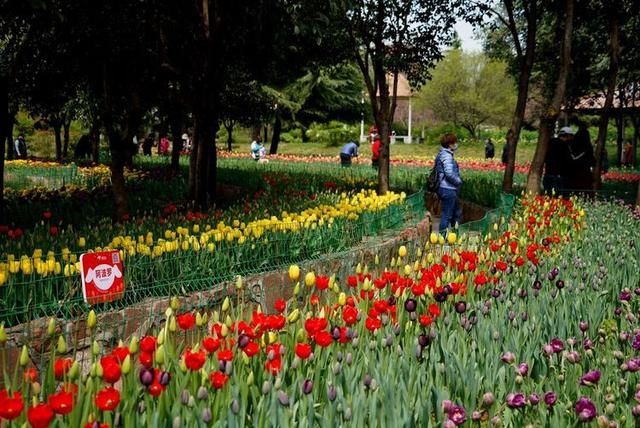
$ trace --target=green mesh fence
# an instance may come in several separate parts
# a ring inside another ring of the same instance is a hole
[[[511,194],[501,193],[497,199],[495,204],[496,208],[487,211],[481,219],[465,223],[459,226],[459,230],[462,232],[471,233],[469,232],[484,234],[490,231],[494,224],[499,224],[503,218],[507,222],[511,217],[516,198]]]
[[[38,187],[54,190],[70,185],[93,187],[105,179],[97,176],[86,175],[79,172],[78,167],[74,164],[47,166],[29,165],[6,163],[4,173],[5,189],[22,190]]]
[[[218,283],[242,275],[270,271],[291,263],[320,258],[326,254],[343,251],[362,241],[364,237],[378,234],[385,230],[398,228],[405,224],[416,222],[424,217],[423,193],[419,192],[410,196],[401,204],[392,204],[383,209],[363,213],[355,220],[338,218],[331,224],[306,228],[301,225],[295,225],[296,231],[277,231],[261,233],[257,230],[251,230],[246,236],[259,236],[259,239],[247,239],[245,243],[229,242],[225,239],[215,242],[215,249],[210,250],[207,243],[197,243],[199,251],[171,252],[154,257],[140,256],[127,257],[124,262],[126,291],[123,299],[99,305],[94,308],[98,311],[117,309],[131,305],[149,297],[167,296],[206,290]],[[0,288],[0,321],[9,327],[35,318],[53,316],[64,319],[72,319],[86,312],[89,308],[83,301],[80,277],[76,274],[65,275],[67,267],[59,274],[42,277],[35,272],[35,262],[31,258],[30,263],[34,264],[34,272],[30,275],[22,275],[22,280],[10,282]],[[69,253],[55,258],[70,260],[79,257],[79,253]],[[185,240],[179,243],[192,248],[196,243]]]

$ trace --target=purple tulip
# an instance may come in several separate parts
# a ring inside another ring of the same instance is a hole
[[[337,396],[337,391],[334,385],[332,385],[328,387],[327,392],[327,396],[329,400],[329,401],[334,402]]]
[[[417,301],[414,299],[407,299],[405,302],[404,306],[406,311],[412,313],[416,311],[417,305]]]
[[[634,405],[636,406],[632,407],[632,412],[633,416],[637,418],[638,417],[640,416],[640,405]]]
[[[524,377],[525,375],[526,377],[529,371],[529,367],[527,363],[520,363],[517,368],[517,373]]]
[[[526,403],[524,395],[521,393],[511,393],[507,395],[506,400],[507,406],[511,408],[520,408],[524,407]]]
[[[465,422],[466,418],[465,410],[463,407],[459,406],[452,406],[447,413],[448,413],[448,417],[450,421],[451,421],[457,426],[461,425]]]
[[[139,379],[140,377],[140,381],[144,386],[148,386],[152,384],[154,379],[154,370],[152,367],[151,369],[143,368],[140,372]]]
[[[564,343],[560,339],[556,337],[551,340],[550,345],[552,348],[554,353],[558,353],[564,350]]]
[[[556,393],[552,391],[549,391],[545,393],[543,398],[546,405],[550,407],[554,406],[555,405],[557,401],[557,397]]]
[[[619,295],[619,300],[622,301],[630,301],[632,296],[631,295],[630,291],[626,290],[623,290]]]
[[[443,428],[455,428],[456,426],[456,425],[453,421],[449,420],[446,420],[443,425]]]
[[[580,421],[584,422],[588,422],[593,420],[597,416],[597,412],[595,406],[588,397],[583,396],[576,402],[575,411],[577,416]]]
[[[568,352],[566,357],[568,361],[574,364],[580,362],[581,358],[579,353],[575,351],[571,351],[569,352]]]
[[[596,370],[589,372],[582,376],[580,380],[580,385],[592,386],[598,383],[601,377],[601,372]]]
[[[312,380],[308,379],[306,379],[303,381],[302,388],[302,392],[306,395],[310,394],[312,392],[313,388],[313,384]]]
[[[632,372],[636,372],[640,370],[640,358],[635,357],[626,362],[626,371]]]
[[[634,396],[634,399],[639,402],[640,402],[640,389],[638,390],[637,390]]]
[[[482,417],[482,413],[479,411],[473,411],[471,417],[472,421],[477,422],[479,422],[480,421]]]
[[[455,303],[455,309],[457,313],[461,314],[465,312],[466,310],[466,304],[464,301],[460,301]]]
[[[614,310],[614,315],[616,316],[620,316],[622,313],[622,308],[618,307],[617,306]]]
[[[585,350],[588,350],[592,349],[593,345],[593,343],[589,338],[585,338],[583,341],[583,346]]]
[[[165,386],[167,386],[169,383],[171,378],[171,374],[169,372],[165,371],[164,371],[162,372],[161,372],[159,380],[160,385]]]
[[[583,333],[587,331],[589,326],[588,322],[584,321],[580,321],[579,323],[579,327],[580,329]]]
[[[250,339],[248,335],[244,334],[240,334],[238,340],[238,345],[240,348],[244,348],[249,344],[251,339]]]
[[[506,352],[502,354],[501,359],[504,362],[508,364],[511,364],[515,362],[515,356],[513,353],[509,352]]]
[[[640,350],[640,334],[637,334],[634,338],[632,342],[632,345],[633,349],[637,351]]]
[[[282,406],[288,407],[289,405],[289,398],[286,392],[285,392],[281,390],[279,391],[278,392],[278,400]]]
[[[547,356],[549,356],[553,354],[554,352],[553,347],[549,344],[545,344],[543,347],[543,353]]]
[[[483,404],[487,407],[488,407],[492,406],[495,400],[495,399],[494,395],[490,392],[488,392],[483,395]]]
[[[529,395],[529,402],[533,405],[537,405],[540,401],[540,397],[538,394],[534,393],[533,393]]]

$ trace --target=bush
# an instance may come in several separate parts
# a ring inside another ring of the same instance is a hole
[[[350,140],[357,140],[359,137],[359,125],[351,125],[337,121],[330,121],[329,123],[321,124],[313,123],[307,132],[310,142],[321,143],[329,147],[337,147],[345,143]]]
[[[302,130],[298,128],[293,128],[281,134],[281,142],[286,143],[298,143],[302,142]]]

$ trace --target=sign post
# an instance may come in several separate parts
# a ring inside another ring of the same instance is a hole
[[[82,280],[84,301],[92,305],[107,302],[123,298],[124,292],[123,264],[118,250],[100,252],[86,253],[80,256],[81,276]]]

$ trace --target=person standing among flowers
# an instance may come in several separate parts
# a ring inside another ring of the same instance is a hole
[[[441,216],[439,228],[440,232],[444,231],[448,228],[460,223],[462,211],[458,198],[463,181],[460,174],[458,165],[454,158],[454,154],[458,147],[458,142],[457,137],[453,134],[445,134],[440,138],[441,148],[435,159],[435,168],[437,169],[439,186],[438,191],[438,195],[441,205]]]
[[[379,165],[380,147],[381,142],[380,137],[379,135],[376,135],[373,142],[371,149],[372,149],[372,167],[376,169],[378,169]]]

